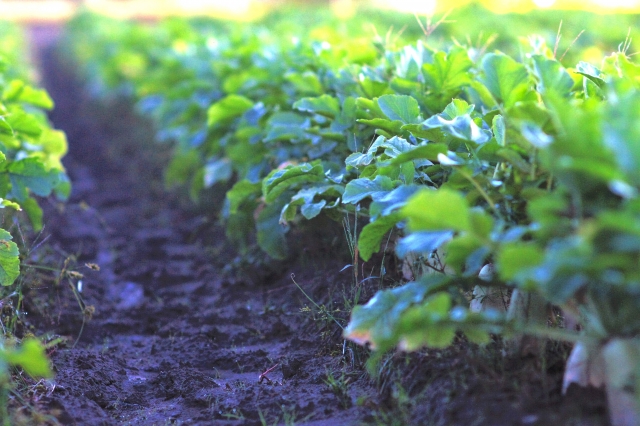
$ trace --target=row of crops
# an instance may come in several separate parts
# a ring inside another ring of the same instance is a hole
[[[321,215],[340,221],[348,214],[366,223],[357,237],[357,252],[364,262],[391,245],[415,279],[396,288],[379,291],[366,305],[355,308],[344,336],[382,353],[396,347],[406,350],[448,346],[460,331],[472,342],[486,344],[494,334],[502,335],[512,356],[539,350],[547,338],[575,343],[565,374],[565,384],[605,386],[613,424],[630,425],[640,422],[640,315],[640,198],[640,66],[634,64],[626,17],[571,15],[562,32],[556,15],[505,17],[473,9],[452,14],[453,24],[416,23],[413,17],[364,13],[345,23],[322,13],[274,14],[261,23],[243,24],[193,20],[174,20],[155,25],[116,22],[92,15],[81,15],[70,24],[66,50],[80,66],[89,88],[99,97],[129,96],[156,125],[158,142],[174,144],[174,156],[166,171],[167,184],[182,187],[197,202],[213,187],[226,188],[226,198],[221,213],[228,237],[243,251],[254,242],[273,259],[287,259],[287,231]],[[562,308],[565,326],[549,321],[550,305]],[[584,25],[585,34],[575,42],[577,20]],[[501,29],[497,40],[478,27]],[[14,199],[24,204],[30,199],[13,191]],[[36,187],[31,189],[39,196],[53,189]]]
[[[22,339],[16,338],[23,305],[24,282],[21,274],[22,262],[29,257],[26,247],[19,247],[13,240],[21,240],[23,227],[37,231],[43,227],[43,213],[37,198],[52,196],[61,201],[67,200],[71,189],[70,184],[61,160],[68,148],[64,133],[52,128],[45,113],[55,105],[47,93],[33,84],[34,68],[30,66],[25,36],[19,27],[2,22],[0,29],[0,202],[3,220],[0,231],[0,419],[4,425],[9,421],[7,405],[11,379],[10,366],[18,366],[34,377],[51,377],[50,367],[43,347],[38,339],[26,336]]]

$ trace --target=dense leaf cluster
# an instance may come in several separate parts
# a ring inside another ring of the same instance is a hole
[[[520,39],[511,55],[452,42],[438,47],[420,40],[389,41],[321,26],[306,31],[284,19],[272,29],[174,21],[152,29],[133,25],[114,26],[98,17],[84,16],[75,21],[71,32],[87,31],[92,37],[72,37],[76,59],[97,76],[103,88],[125,88],[137,96],[142,110],[157,120],[160,139],[176,140],[176,154],[166,174],[171,183],[188,184],[195,199],[203,188],[224,182],[229,184],[224,212],[228,236],[243,246],[254,234],[259,246],[275,259],[287,257],[285,233],[291,224],[323,214],[339,220],[346,212],[361,214],[369,221],[357,238],[360,257],[370,259],[390,231],[399,236],[396,253],[418,264],[415,282],[380,292],[366,305],[355,309],[345,337],[384,351],[397,346],[411,350],[426,345],[436,347],[449,345],[459,330],[476,343],[488,342],[492,333],[515,334],[523,332],[583,341],[596,348],[614,339],[636,339],[640,330],[640,271],[640,197],[640,68],[627,55],[627,41],[596,65],[583,60],[565,66],[541,36]],[[491,309],[468,309],[472,289],[491,287],[534,294],[579,318],[584,328],[580,336],[570,330],[552,330]],[[607,382],[608,389],[629,389],[630,376],[617,374],[618,380]],[[489,264],[496,271],[480,280],[477,273]]]

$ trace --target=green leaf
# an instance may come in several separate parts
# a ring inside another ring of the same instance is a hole
[[[225,157],[221,159],[216,159],[209,162],[204,166],[204,187],[208,188],[212,186],[216,183],[222,181],[226,181],[230,179],[232,175],[233,170],[231,161]]]
[[[39,232],[43,226],[43,212],[38,203],[34,198],[29,197],[24,201],[22,202],[22,206],[28,217],[32,225],[35,232]]]
[[[9,286],[16,280],[20,273],[20,268],[19,251],[17,245],[12,241],[12,237],[10,233],[3,229],[0,229],[0,285],[5,286]]]
[[[401,210],[402,216],[408,219],[408,228],[412,231],[420,231],[443,230],[465,231],[470,229],[469,207],[464,197],[457,192],[443,188],[437,191],[425,189],[416,193]]]
[[[510,57],[503,54],[489,54],[484,57],[481,65],[484,75],[481,79],[482,83],[487,87],[495,99],[504,103],[505,108],[509,108],[517,102],[526,100],[531,88],[531,80],[524,65],[520,64]]]
[[[503,245],[498,253],[496,261],[496,268],[500,277],[504,281],[512,281],[520,272],[539,265],[544,260],[544,253],[540,247],[533,243],[516,242],[518,243],[510,243]]]
[[[405,350],[411,351],[416,350],[425,345],[434,348],[442,348],[450,345],[454,338],[456,329],[449,322],[449,312],[451,308],[451,298],[449,294],[441,292],[428,297],[422,305],[413,307],[407,310],[401,317],[398,328],[399,332],[402,336],[401,343],[401,347]]]
[[[478,327],[472,326],[464,329],[464,333],[470,342],[480,345],[485,345],[490,343],[491,339],[490,334],[486,331]]]
[[[313,98],[303,98],[297,101],[293,104],[293,108],[302,111],[322,115],[331,118],[337,117],[340,113],[340,104],[338,99],[326,94],[321,96]]]
[[[43,130],[41,124],[34,115],[25,112],[19,109],[12,108],[9,114],[5,118],[7,124],[11,127],[14,132],[23,134],[37,139],[41,134]]]
[[[601,70],[590,64],[586,62],[580,61],[576,67],[576,72],[582,75],[594,83],[601,88],[605,86],[605,76]]]
[[[438,154],[446,154],[448,151],[448,145],[441,143],[429,143],[425,145],[421,145],[399,155],[390,161],[389,164],[393,166],[399,165],[405,162],[420,159],[427,159],[431,161],[438,161]]]
[[[500,157],[517,169],[523,173],[527,174],[530,173],[531,167],[529,163],[524,159],[515,151],[511,149],[507,148],[501,148],[495,153]]]
[[[232,94],[220,100],[214,104],[209,108],[207,113],[208,119],[207,123],[210,128],[218,125],[225,125],[235,118],[240,116],[254,106],[253,102],[249,99],[243,96]]]
[[[283,205],[280,203],[274,203],[266,206],[259,214],[256,220],[257,240],[259,247],[270,256],[275,259],[286,259],[288,252],[285,236],[287,228],[279,223],[280,215]]]
[[[400,215],[396,213],[385,216],[381,216],[364,226],[358,238],[358,247],[361,258],[365,261],[368,261],[374,253],[376,253],[380,250],[380,246],[382,239],[401,219]]]
[[[10,163],[7,169],[12,186],[12,196],[19,202],[23,202],[27,197],[30,191],[39,196],[48,196],[51,192],[57,182],[57,174],[49,172],[45,169],[41,161],[35,158],[27,158]]]
[[[304,163],[296,166],[289,166],[284,169],[272,171],[263,181],[262,188],[266,203],[271,203],[276,199],[286,190],[300,183],[309,183],[318,182],[326,180],[323,168],[321,164],[317,164],[313,165],[308,163]]]
[[[431,253],[445,243],[453,238],[454,234],[452,231],[421,231],[412,233],[402,238],[399,242],[396,248],[396,253],[399,258],[403,258],[410,252],[423,254],[426,253]]]
[[[196,171],[202,164],[202,160],[198,152],[194,150],[190,150],[188,151],[174,154],[169,164],[166,168],[164,179],[166,187],[171,187],[175,185],[183,185],[188,182]]]
[[[462,116],[458,116],[452,119],[448,119],[441,115],[435,115],[424,121],[422,124],[424,129],[432,129],[439,128],[444,132],[460,139],[474,142],[478,144],[482,144],[488,142],[492,136],[490,130],[480,128],[471,117],[469,114]]]
[[[292,72],[285,75],[285,79],[292,83],[295,87],[297,92],[304,95],[308,94],[313,95],[320,95],[323,91],[322,85],[319,79],[317,74],[311,71],[306,71],[303,73],[296,73]]]
[[[401,337],[397,330],[398,322],[403,312],[413,305],[422,301],[427,291],[428,287],[420,283],[412,282],[396,288],[377,292],[371,300],[364,306],[357,306],[353,309],[350,321],[344,332],[344,337],[360,344],[370,343],[373,350],[387,351],[396,345]],[[444,275],[436,278],[441,281],[448,280]]]
[[[464,267],[472,256],[475,253],[483,247],[481,242],[476,235],[468,234],[463,234],[456,237],[448,243],[445,250],[446,254],[446,265],[458,273],[462,273]]]
[[[229,214],[232,215],[238,213],[243,203],[249,199],[255,199],[260,196],[262,187],[261,183],[253,183],[247,180],[242,180],[238,182],[227,192],[226,197],[229,202]]]
[[[3,99],[7,102],[18,102],[27,103],[37,107],[49,110],[53,108],[54,104],[53,101],[45,90],[41,89],[36,89],[28,85],[23,80],[12,80],[5,88],[3,94]]]
[[[375,118],[373,119],[358,119],[357,122],[368,125],[375,128],[384,130],[391,136],[402,134],[403,123],[398,120],[393,121],[391,120],[380,118]]]
[[[569,94],[574,85],[574,81],[569,74],[559,62],[541,55],[533,55],[534,65],[534,72],[538,80],[537,89],[539,93],[544,94],[553,92],[561,96],[565,96]]]
[[[398,120],[405,124],[416,124],[422,121],[420,114],[420,108],[417,100],[410,96],[402,95],[382,95],[377,101],[380,108],[387,117],[392,120]]]
[[[453,94],[459,91],[470,82],[471,78],[469,71],[473,64],[469,57],[466,49],[458,48],[454,48],[447,55],[443,52],[438,52],[433,55],[433,64],[423,64],[422,68],[424,73],[425,81],[431,91],[435,93],[440,94],[447,98],[451,98]]]
[[[0,350],[0,357],[3,357],[9,364],[21,366],[26,373],[33,377],[41,377],[48,378],[53,377],[51,367],[43,346],[37,339],[27,338],[22,343],[19,349],[9,349],[4,351]]]
[[[267,124],[267,134],[264,140],[265,142],[286,141],[294,143],[306,138],[305,130],[309,125],[309,119],[297,113],[287,111],[285,112],[279,112],[272,115]]]
[[[288,221],[293,220],[299,206],[303,216],[307,219],[311,219],[317,216],[324,207],[333,208],[338,197],[340,197],[345,189],[340,185],[323,185],[302,189],[292,197],[290,202],[283,207],[280,218],[280,223],[285,225]],[[327,207],[327,200],[323,199],[315,201],[316,196],[323,196],[334,199],[334,204]]]
[[[493,120],[492,125],[492,131],[495,138],[497,142],[500,146],[506,146],[506,124],[503,116],[499,115],[496,115]]]
[[[346,204],[355,204],[367,197],[371,197],[374,201],[378,198],[386,194],[394,188],[394,183],[388,176],[376,176],[374,180],[371,180],[367,178],[354,179],[347,184],[341,201]]]

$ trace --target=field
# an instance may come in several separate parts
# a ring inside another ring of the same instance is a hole
[[[5,213],[0,234],[0,414],[3,425],[168,425],[362,425],[633,425],[640,422],[640,314],[640,221],[640,127],[640,67],[634,63],[635,15],[609,15],[575,11],[499,15],[474,5],[432,19],[364,8],[349,19],[321,8],[279,9],[250,24],[209,18],[174,18],[151,23],[119,20],[91,13],[80,14],[67,23],[21,29],[8,24],[0,36],[0,50],[6,59],[0,131],[0,192]]]

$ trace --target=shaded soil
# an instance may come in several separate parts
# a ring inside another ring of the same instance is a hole
[[[170,194],[163,188],[161,171],[168,158],[169,148],[153,142],[153,128],[135,115],[129,103],[116,99],[99,105],[88,97],[74,77],[71,65],[60,60],[53,50],[44,48],[40,56],[45,84],[57,103],[51,121],[68,135],[71,150],[64,162],[75,186],[72,198],[65,208],[53,204],[46,209],[47,256],[60,264],[70,257],[70,266],[84,274],[82,281],[83,314],[67,282],[40,290],[29,308],[39,329],[68,338],[50,354],[56,371],[55,384],[40,399],[41,407],[54,415],[63,425],[270,424],[343,425],[361,424],[472,425],[607,424],[603,396],[599,391],[575,390],[575,397],[562,399],[559,394],[564,348],[553,348],[547,361],[533,360],[504,361],[496,348],[477,348],[460,341],[450,349],[387,357],[378,365],[375,380],[364,371],[365,350],[343,343],[338,323],[345,324],[348,314],[343,302],[353,301],[352,272],[340,269],[349,261],[342,243],[313,246],[308,233],[293,237],[297,255],[288,262],[273,262],[255,253],[258,263],[246,263],[227,243],[213,216],[191,209],[179,194]],[[340,228],[312,222],[311,233],[332,234],[331,240],[344,241]],[[362,298],[367,299],[377,288],[378,283],[362,285]],[[98,272],[82,265],[92,262],[101,266]],[[291,274],[316,305],[293,283]]]

